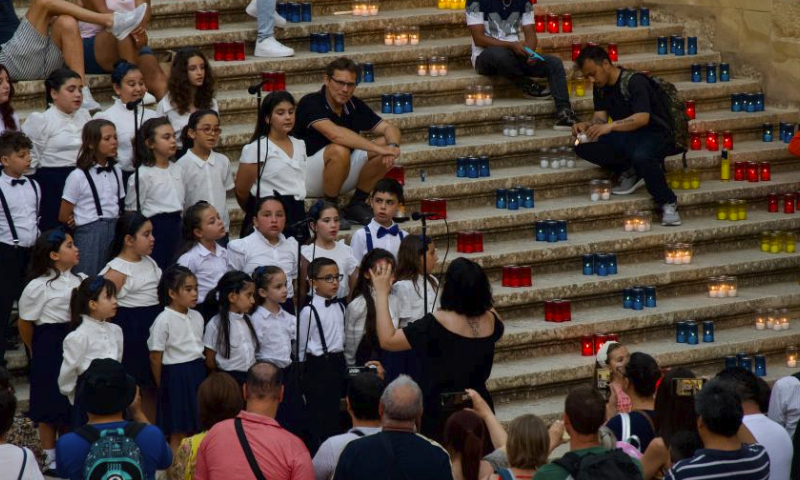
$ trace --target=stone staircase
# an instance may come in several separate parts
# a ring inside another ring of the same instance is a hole
[[[540,156],[569,145],[569,134],[551,130],[554,108],[551,100],[524,100],[507,82],[482,78],[471,71],[470,48],[463,12],[431,8],[432,0],[384,0],[378,17],[333,16],[333,12],[350,8],[349,2],[326,0],[314,3],[314,21],[277,30],[278,38],[298,51],[296,57],[268,61],[250,56],[243,62],[210,62],[217,78],[223,133],[220,150],[235,161],[252,131],[256,101],[243,89],[256,81],[264,70],[285,70],[288,90],[298,98],[319,89],[324,65],[341,54],[308,53],[308,33],[344,31],[347,36],[346,55],[360,62],[374,62],[376,82],[359,85],[357,95],[379,111],[380,93],[414,92],[414,113],[383,116],[403,129],[402,165],[406,168],[406,211],[416,210],[421,199],[439,196],[448,200],[448,222],[434,221],[428,225],[442,256],[449,243],[448,261],[455,257],[455,233],[466,229],[484,232],[485,253],[465,255],[484,265],[493,284],[496,306],[507,324],[489,384],[502,421],[528,411],[551,418],[563,411],[563,397],[571,386],[591,379],[593,358],[580,356],[579,337],[596,332],[616,332],[630,349],[652,353],[662,366],[686,365],[706,375],[723,368],[722,357],[742,351],[767,354],[769,379],[789,374],[782,357],[786,344],[800,344],[800,323],[783,332],[757,332],[752,328],[754,308],[785,308],[800,318],[799,255],[761,253],[757,238],[764,230],[796,230],[800,225],[800,215],[767,214],[766,195],[800,190],[785,144],[760,142],[761,123],[797,122],[798,110],[779,107],[769,96],[766,112],[730,113],[729,100],[731,93],[760,91],[758,80],[736,77],[724,84],[689,83],[689,64],[721,61],[719,53],[702,48],[698,56],[656,56],[656,36],[686,33],[682,23],[653,22],[649,28],[616,28],[614,10],[631,4],[621,0],[539,0],[536,12],[573,13],[574,34],[539,34],[540,50],[562,57],[569,72],[572,42],[618,43],[621,66],[648,71],[674,82],[684,98],[697,100],[697,117],[691,128],[734,131],[735,147],[730,153],[731,161],[772,161],[772,182],[719,182],[719,152],[692,151],[687,158],[703,179],[700,189],[677,191],[684,226],[667,228],[656,225],[647,233],[624,233],[621,220],[627,210],[652,210],[652,203],[645,191],[594,204],[588,200],[588,181],[605,175],[600,169],[580,160],[574,169],[540,169]],[[149,39],[159,54],[184,46],[197,46],[209,54],[216,41],[246,41],[251,53],[255,36],[255,22],[243,13],[248,0],[230,0],[226,2],[153,0],[154,17]],[[674,343],[675,322],[686,319],[715,320],[717,342],[692,346]],[[536,189],[536,209],[513,211],[494,209],[494,190],[520,185]],[[581,254],[614,251],[619,259],[619,275],[605,277],[581,276]],[[621,308],[621,289],[639,284],[658,287],[658,307],[637,312]],[[569,220],[569,241],[552,244],[533,241],[533,223],[546,217]],[[477,179],[455,178],[455,157],[475,154],[491,156],[492,177]],[[21,117],[44,108],[42,82],[20,82],[15,102]],[[535,115],[537,130],[535,137],[505,137],[499,134],[503,115]],[[739,277],[739,297],[724,300],[706,298],[705,279],[719,274]],[[382,44],[385,27],[419,25],[422,40],[418,46],[387,47]],[[533,265],[533,287],[513,289],[500,286],[502,265]],[[713,219],[717,201],[734,198],[747,200],[749,213],[746,221],[722,222]],[[543,322],[543,301],[555,298],[572,300],[573,322],[557,324]],[[426,145],[427,126],[442,122],[456,125],[458,145],[438,148]],[[692,265],[673,266],[662,263],[664,243],[692,242],[695,252]],[[491,107],[467,107],[462,104],[465,86],[494,84],[496,99]],[[448,56],[449,71],[446,77],[417,77],[417,57]],[[220,31],[193,30],[196,9],[220,9]],[[90,78],[95,98],[104,103],[111,101],[108,77]],[[592,110],[591,97],[573,98],[574,109],[583,117]],[[11,367],[20,372],[26,363],[21,350],[7,355]],[[681,169],[680,158],[667,159],[668,171]],[[231,197],[232,220],[240,223],[241,214]],[[418,234],[420,225],[411,222],[403,227]],[[21,397],[26,395],[25,380],[19,379]],[[18,0],[19,11],[23,13],[26,0]]]

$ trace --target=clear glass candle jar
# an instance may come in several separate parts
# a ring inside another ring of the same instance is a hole
[[[527,136],[531,137],[535,135],[535,131],[534,116],[520,116],[518,122],[518,132],[520,136]]]
[[[477,94],[475,86],[468,86],[465,90],[465,106],[476,106],[476,96]]]
[[[503,124],[503,133],[505,136],[514,137],[518,136],[518,131],[517,118],[514,116],[505,116],[502,118]]]

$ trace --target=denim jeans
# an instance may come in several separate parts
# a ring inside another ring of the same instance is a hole
[[[502,47],[489,47],[484,49],[476,59],[475,66],[477,73],[487,76],[502,76],[518,83],[525,77],[546,77],[558,112],[571,108],[563,61],[557,57],[543,54],[544,62],[538,61],[532,65],[527,63],[526,59],[517,55],[510,49]]]
[[[274,36],[274,27],[275,23],[274,16],[276,9],[276,4],[277,0],[257,0],[257,37],[258,41]]]
[[[648,191],[658,205],[676,203],[676,197],[674,193],[669,187],[666,181],[663,163],[669,149],[670,140],[666,134],[659,131],[646,128],[630,132],[612,132],[599,138],[597,142],[579,144],[576,148],[576,155],[592,163],[610,169],[619,175],[633,167],[638,176],[644,179]]]

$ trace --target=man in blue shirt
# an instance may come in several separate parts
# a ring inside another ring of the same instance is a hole
[[[123,412],[129,407],[134,421],[147,424],[147,420],[141,410],[135,380],[125,373],[123,366],[117,361],[110,359],[95,359],[85,373],[79,387],[80,391],[76,398],[80,398],[89,418],[87,423],[99,431],[123,428],[129,423],[123,419]],[[165,469],[172,464],[172,453],[161,431],[155,426],[147,425],[136,435],[135,440],[141,451],[143,460],[142,469],[147,480],[155,480],[156,470]],[[83,480],[84,465],[91,446],[89,442],[74,431],[61,437],[56,444],[56,459],[60,476],[73,480]]]

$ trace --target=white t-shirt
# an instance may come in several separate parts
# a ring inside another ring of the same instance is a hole
[[[243,271],[251,275],[257,267],[273,265],[280,267],[286,275],[287,281],[288,298],[293,298],[294,294],[292,280],[296,278],[298,270],[297,241],[292,237],[286,238],[283,234],[279,234],[279,242],[273,246],[259,231],[256,230],[245,238],[231,241],[228,246],[228,262],[231,269]]]
[[[399,324],[401,328],[421,318],[425,315],[423,291],[423,278],[420,276],[415,283],[410,280],[404,280],[396,282],[394,286],[399,298],[400,309],[399,316]],[[436,296],[437,290],[433,282],[427,281],[427,312],[435,312],[439,300]]]
[[[209,322],[203,337],[203,342],[205,347],[215,352],[215,360],[219,369],[226,371],[237,371],[246,372],[256,361],[256,347],[251,332],[246,323],[243,315],[229,311],[229,327],[230,343],[229,358],[225,358],[217,346],[217,339],[220,326],[220,316],[216,315]]]
[[[293,156],[291,157],[283,150],[271,141],[265,142],[265,138],[260,139],[262,159],[268,153],[261,177],[261,196],[272,195],[273,190],[277,190],[281,195],[292,196],[297,200],[304,200],[306,196],[305,174],[307,165],[307,158],[305,145],[303,141],[290,136],[293,149]],[[258,145],[255,141],[243,146],[240,158],[240,164],[257,164]],[[250,191],[254,197],[257,191],[255,182]]]
[[[230,220],[226,202],[227,191],[232,190],[234,185],[230,161],[225,155],[212,151],[207,160],[202,160],[190,150],[175,163],[182,169],[185,190],[184,201],[184,209],[189,207],[202,200],[211,204],[218,212],[228,232],[230,225]]]
[[[133,142],[135,134],[134,117],[134,112],[127,109],[125,104],[120,99],[115,99],[115,103],[111,107],[104,111],[97,112],[93,118],[109,120],[115,124],[118,141],[118,156],[117,154],[118,166],[124,171],[129,172],[133,172]],[[140,126],[146,121],[156,117],[156,114],[153,110],[145,109],[141,104],[137,106],[136,113]]]
[[[367,238],[367,230],[369,230],[372,241],[372,245],[373,249],[380,248],[388,251],[393,254],[396,259],[402,240],[409,234],[398,227],[399,231],[397,235],[386,234],[378,239],[378,234],[381,228],[384,228],[373,219],[366,227],[358,230],[352,235],[351,242],[351,246],[354,258],[360,263],[364,256],[369,252]],[[396,224],[393,222],[389,229],[393,228]]]
[[[770,480],[789,480],[793,455],[793,445],[792,440],[787,431],[780,425],[763,414],[753,414],[743,416],[743,422],[751,432],[758,443],[762,445],[766,450],[770,461]]]
[[[51,274],[33,279],[25,287],[19,301],[19,311],[20,319],[33,322],[37,325],[67,323],[71,320],[69,309],[72,291],[79,286],[86,275],[81,273],[61,272],[57,279],[53,280],[55,275]]]
[[[74,205],[73,213],[76,226],[82,226],[96,221],[100,218],[97,213],[93,192],[83,170],[75,169],[67,177],[63,192],[62,199]],[[125,198],[125,190],[120,168],[115,165],[112,172],[106,172],[98,173],[98,166],[94,165],[88,169],[95,186],[104,220],[119,218],[119,200]]]
[[[333,304],[326,307],[325,303],[326,299],[320,296],[314,296],[311,305],[314,306],[319,316],[319,325],[321,325],[328,353],[344,352],[344,308],[339,304]],[[305,360],[307,354],[319,357],[325,353],[323,347],[319,328],[310,305],[303,308],[299,315],[300,328],[299,349],[301,362]]]
[[[161,364],[170,365],[185,363],[204,358],[203,353],[204,348],[203,339],[204,320],[199,312],[189,309],[187,313],[183,314],[167,307],[162,313],[158,315],[150,329],[150,335],[147,342],[149,351],[159,351],[163,352]]]
[[[179,257],[177,264],[184,266],[193,272],[197,278],[198,284],[198,303],[203,303],[209,291],[216,287],[219,280],[228,270],[228,258],[227,249],[217,244],[215,252],[211,252],[198,242],[194,247]]]
[[[25,468],[21,480],[43,480],[44,478],[37,464],[35,456],[29,449],[25,448],[24,454],[22,448],[11,444],[2,444],[0,447],[0,462],[4,472],[4,478],[11,480],[16,480],[22,468],[22,460],[25,455]]]
[[[121,327],[108,321],[99,321],[82,314],[82,323],[77,329],[67,335],[63,343],[63,358],[58,379],[58,383],[61,393],[69,398],[70,402],[74,404],[75,391],[78,377],[87,370],[94,359],[101,359],[110,358],[122,362],[123,348],[123,335]]]
[[[485,35],[501,41],[511,42],[520,40],[519,31],[521,27],[534,24],[534,14],[532,4],[527,0],[511,0],[509,4],[492,0],[467,0],[466,17],[467,26],[483,25]],[[483,47],[476,46],[473,39],[471,60],[474,67],[477,57],[483,52]]]
[[[139,168],[139,189],[141,212],[147,218],[163,213],[183,212],[185,190],[182,169],[170,161],[166,169],[156,166],[143,166]],[[125,210],[137,210],[136,175],[130,175],[128,182],[127,196],[125,200]]]
[[[78,154],[82,144],[82,130],[84,126],[91,118],[89,111],[82,108],[71,114],[64,113],[55,106],[51,106],[44,112],[36,112],[31,114],[22,126],[21,131],[29,137],[33,143],[33,148],[31,152],[31,169],[41,168],[68,167],[75,167]]]
[[[333,249],[328,250],[314,244],[310,245],[305,245],[301,247],[301,255],[310,263],[313,259],[322,257],[334,260],[338,266],[339,272],[343,277],[336,295],[340,298],[346,298],[350,291],[349,278],[358,267],[358,263],[352,253],[351,247],[345,244],[345,240],[339,240]]]
[[[118,306],[129,308],[158,305],[157,287],[161,277],[162,271],[151,257],[145,256],[138,262],[130,262],[118,257],[111,260],[101,271],[98,275],[104,275],[108,270],[112,269],[127,276],[122,287],[117,293]]]
[[[156,112],[157,116],[166,116],[170,122],[174,129],[179,149],[182,143],[180,140],[182,130],[188,123],[192,111],[188,111],[184,114],[180,114],[171,99],[171,96],[168,92],[159,102],[157,105]],[[220,110],[216,99],[212,99],[211,109],[217,112]]]

